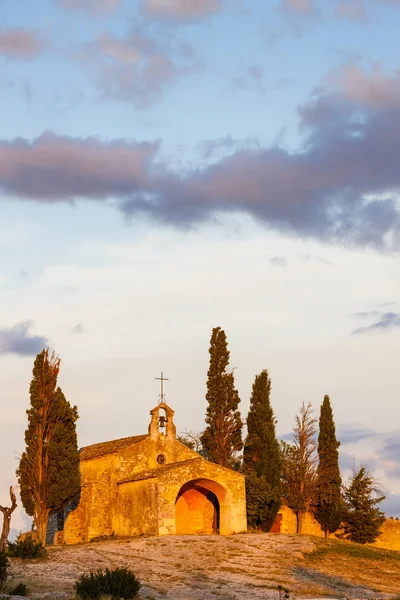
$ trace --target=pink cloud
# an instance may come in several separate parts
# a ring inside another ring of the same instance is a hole
[[[110,12],[117,9],[120,5],[120,0],[57,0],[57,4],[62,8],[68,10],[85,10],[90,11],[96,13],[101,13]]]
[[[121,140],[105,143],[96,138],[76,139],[47,132],[31,142],[18,138],[13,141],[0,143],[0,186],[7,192],[46,202],[69,201],[79,197],[103,199],[133,193],[136,189],[148,186],[148,168],[158,149],[157,144],[126,142]]]
[[[180,77],[188,74],[198,67],[194,53],[189,46],[176,43],[172,39],[162,40],[156,40],[141,32],[132,31],[129,35],[119,38],[109,34],[102,35],[93,43],[86,45],[81,56],[81,62],[98,88],[105,97],[111,97],[124,101],[132,102],[136,107],[142,108],[147,107],[159,99],[165,87]]]
[[[293,13],[306,14],[312,14],[315,10],[312,0],[282,0],[281,7],[285,11]]]
[[[392,76],[386,74],[381,64],[375,63],[367,74],[357,66],[353,65],[345,65],[331,72],[328,78],[328,85],[336,89],[341,96],[347,99],[361,104],[365,107],[372,108],[400,108],[400,69],[395,72]]]
[[[221,10],[221,0],[141,0],[142,11],[148,16],[152,18],[163,18],[183,21],[197,19],[213,14]]]
[[[23,29],[4,29],[0,31],[0,54],[12,59],[31,59],[41,54],[46,49],[46,44],[36,31],[31,31]]]
[[[337,8],[336,12],[337,16],[346,19],[353,21],[364,22],[367,20],[367,12],[364,4],[362,0],[343,0]]]

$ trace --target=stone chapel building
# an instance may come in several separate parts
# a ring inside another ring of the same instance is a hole
[[[176,428],[173,421],[174,412],[164,401],[150,411],[151,420],[147,434],[100,443],[82,448],[80,454],[81,488],[78,496],[60,513],[50,516],[47,534],[47,544],[71,544],[88,541],[101,536],[117,536],[201,534],[219,533],[223,535],[247,531],[244,475],[208,461],[176,439]]]

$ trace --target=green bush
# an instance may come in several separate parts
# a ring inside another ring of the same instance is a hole
[[[104,571],[100,570],[86,574],[83,574],[75,584],[75,590],[78,596],[83,600],[97,600],[102,596],[110,596],[115,599],[120,598],[128,600],[136,597],[141,586],[140,582],[135,576],[133,572],[124,568],[119,568],[112,570],[107,569]]]
[[[29,591],[27,587],[24,583],[21,582],[15,586],[9,593],[10,593],[10,595],[22,596],[26,596],[27,595]]]
[[[8,560],[6,555],[4,552],[0,552],[0,590],[2,590],[6,581],[7,577]]]
[[[46,551],[41,542],[31,535],[27,535],[24,539],[19,538],[14,542],[8,542],[8,551],[10,556],[25,559],[40,558],[46,555]]]

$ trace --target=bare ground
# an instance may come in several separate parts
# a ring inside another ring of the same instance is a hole
[[[360,599],[400,598],[400,553],[359,546],[350,543],[303,536],[268,534],[242,534],[228,537],[212,536],[182,536],[99,541],[80,545],[49,548],[48,559],[24,561],[13,558],[10,573],[12,587],[21,580],[27,584],[33,597],[54,600],[71,598],[74,594],[74,583],[82,573],[101,568],[127,567],[133,570],[143,584],[140,595],[141,600],[239,600],[278,599],[277,585],[291,589],[291,598],[330,597]]]

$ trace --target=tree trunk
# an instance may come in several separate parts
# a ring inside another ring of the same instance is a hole
[[[296,532],[297,534],[301,534],[302,533],[303,525],[303,518],[304,514],[303,511],[298,511],[296,514]]]
[[[10,486],[10,498],[12,503],[11,507],[4,507],[0,506],[0,511],[3,512],[3,523],[2,530],[0,538],[0,552],[5,552],[7,548],[7,543],[8,537],[10,530],[11,516],[13,512],[17,506],[16,499],[12,486]]]
[[[49,513],[49,509],[42,507],[38,507],[35,517],[35,521],[38,539],[45,547],[46,544],[46,537],[48,521]]]

